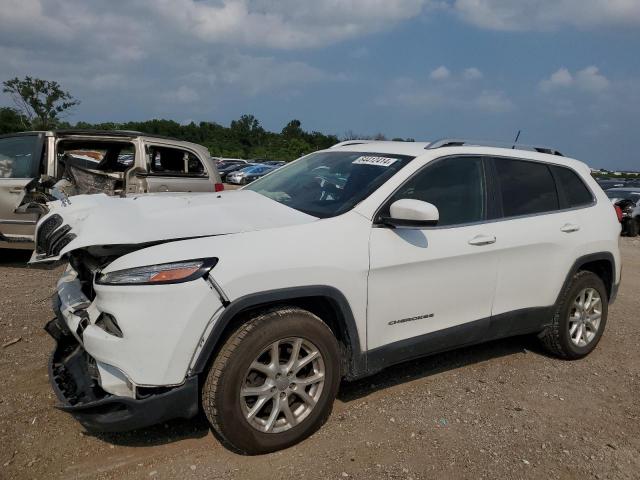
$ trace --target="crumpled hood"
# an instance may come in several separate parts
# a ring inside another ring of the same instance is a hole
[[[123,198],[107,196],[103,194],[74,196],[70,198],[71,205],[63,206],[60,201],[50,203],[50,212],[40,220],[39,225],[55,214],[62,216],[61,228],[68,224],[76,238],[63,248],[57,256],[46,257],[47,261],[56,260],[68,252],[79,248],[102,245],[131,245],[186,238],[245,232],[312,222],[317,218],[283,205],[248,189],[216,193],[188,194],[145,194]],[[46,260],[40,256],[34,255],[32,262]]]

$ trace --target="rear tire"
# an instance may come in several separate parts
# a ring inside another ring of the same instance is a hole
[[[286,448],[301,441],[319,429],[330,415],[340,380],[340,352],[336,338],[326,324],[310,312],[296,308],[284,308],[260,314],[237,328],[223,345],[209,370],[202,392],[202,407],[211,426],[225,445],[242,454],[262,454]]]
[[[563,292],[551,323],[540,336],[544,346],[552,354],[565,359],[579,359],[589,354],[597,345],[605,329],[608,313],[608,297],[606,288],[602,280],[595,274],[589,271],[578,271]]]
[[[626,223],[626,235],[629,237],[634,237],[638,236],[640,228],[640,218],[630,218]]]

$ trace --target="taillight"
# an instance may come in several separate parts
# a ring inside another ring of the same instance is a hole
[[[616,205],[614,205],[614,208],[619,222],[622,222],[623,216],[623,212],[620,206]]]
[[[220,192],[224,190],[224,184],[222,183],[215,183],[214,187],[214,191],[216,192]]]

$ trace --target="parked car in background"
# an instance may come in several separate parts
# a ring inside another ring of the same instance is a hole
[[[232,163],[238,163],[247,165],[251,163],[250,161],[243,159],[232,158],[218,157],[213,157],[211,158],[215,161],[216,165],[223,163],[227,164]]]
[[[626,236],[635,237],[640,233],[640,187],[633,188],[628,187],[624,188],[614,188],[606,190],[605,192],[615,206],[620,209],[620,219],[622,226],[622,234]]]
[[[53,305],[56,316],[45,328],[57,341],[49,366],[49,379],[62,407],[90,430],[115,431],[138,428],[177,417],[192,418],[202,409],[216,435],[236,451],[257,455],[288,447],[313,434],[328,418],[341,381],[365,377],[389,366],[447,350],[516,335],[536,335],[550,354],[566,359],[584,358],[597,346],[606,328],[609,304],[615,299],[621,277],[620,226],[609,200],[593,179],[586,165],[543,147],[499,148],[454,139],[434,142],[347,142],[306,156],[238,190],[206,195],[119,198],[84,196],[68,207],[60,204],[39,222],[34,262],[53,262],[67,257],[70,263],[58,283]],[[373,422],[381,420],[376,407],[361,411]],[[48,253],[60,236],[68,240],[64,248]],[[451,385],[451,395],[458,395],[459,385]],[[575,363],[561,368],[585,370]],[[359,438],[367,432],[349,432]]]
[[[287,162],[283,161],[263,161],[262,164],[277,167],[281,167],[285,165],[286,165]]]
[[[231,173],[243,169],[247,168],[253,164],[242,163],[236,162],[222,162],[217,165],[220,176],[223,182],[227,181],[227,176]]]
[[[122,196],[150,192],[211,192],[223,190],[223,184],[207,149],[200,145],[169,138],[128,131],[59,130],[30,132],[0,136],[0,248],[33,249],[35,225],[39,217],[47,211],[47,202],[58,199],[73,203],[72,195],[102,193],[112,196]]]
[[[596,179],[597,182],[603,190],[608,190],[608,189],[625,187],[625,182],[620,180],[602,179]]]
[[[272,166],[260,164],[256,164],[230,173],[226,176],[226,181],[231,184],[246,185],[278,168]]]

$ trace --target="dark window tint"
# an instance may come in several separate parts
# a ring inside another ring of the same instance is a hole
[[[593,200],[592,195],[584,183],[575,172],[567,168],[556,166],[551,166],[552,169],[564,194],[567,208],[571,208],[590,204]]]
[[[416,199],[431,203],[438,208],[440,219],[437,225],[444,226],[476,222],[484,219],[484,187],[482,161],[478,158],[457,157],[438,161],[432,165],[428,166],[408,181],[393,197],[386,207],[386,211],[382,215],[388,215],[389,206],[396,200],[405,199]]]
[[[546,164],[500,158],[495,158],[495,164],[502,195],[503,211],[505,217],[535,214],[552,211],[559,209],[559,202],[554,180],[549,168]]]

